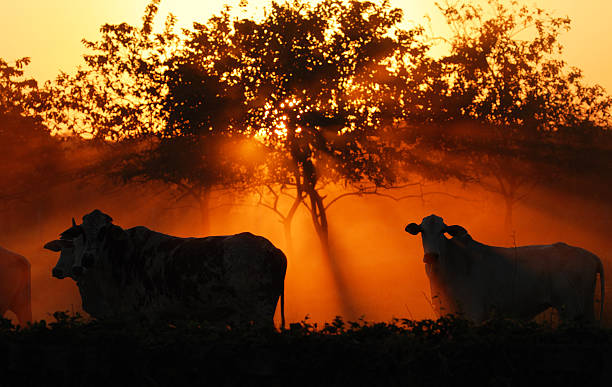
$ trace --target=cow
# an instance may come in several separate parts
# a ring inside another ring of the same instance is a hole
[[[29,261],[23,256],[0,247],[0,316],[10,310],[16,315],[21,325],[25,324],[32,321],[31,302],[31,271]]]
[[[603,312],[604,290],[604,275],[601,260],[589,251],[560,242],[550,245],[534,245],[509,248],[490,246],[475,241],[463,227],[458,225],[447,226],[440,216],[431,215],[422,219],[421,224],[409,223],[404,230],[413,235],[421,234],[424,253],[425,270],[430,282],[433,304],[437,315],[456,314],[479,323],[491,317],[505,317],[523,320],[530,320],[550,307],[556,308],[562,321],[594,321],[594,294],[597,274],[600,274],[601,298],[600,319]],[[449,240],[445,234],[453,237]]]
[[[99,319],[121,319],[131,316],[160,319],[191,319],[206,320],[214,324],[254,324],[260,326],[272,326],[276,306],[280,297],[282,326],[284,327],[284,281],[287,264],[285,254],[265,238],[246,232],[234,235],[197,238],[184,238],[163,234],[141,226],[125,229],[112,223],[112,218],[97,209],[83,217],[83,223],[71,227],[60,234],[60,239],[47,243],[44,248],[61,252],[59,261],[51,274],[58,278],[71,278],[77,282],[84,310],[93,317]]]

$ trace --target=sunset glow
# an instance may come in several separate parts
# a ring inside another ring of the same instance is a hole
[[[295,53],[311,43],[284,51],[284,35],[271,28],[252,30],[247,22],[239,43],[202,39],[202,46],[183,51],[175,63],[127,58],[144,70],[109,75],[106,67],[81,83],[56,85],[55,91],[73,97],[46,118],[60,122],[53,133],[66,136],[51,149],[40,153],[34,144],[23,143],[23,156],[3,172],[12,177],[35,156],[47,156],[27,178],[15,177],[14,181],[33,180],[37,186],[9,192],[1,200],[21,200],[21,195],[50,191],[44,200],[17,201],[29,211],[0,202],[7,237],[0,242],[33,258],[35,318],[42,319],[52,310],[81,310],[81,298],[73,282],[48,277],[56,256],[42,249],[41,240],[51,240],[94,207],[104,209],[123,229],[144,225],[157,232],[184,237],[230,235],[247,231],[267,238],[287,255],[286,295],[287,321],[298,322],[307,316],[316,322],[331,321],[336,315],[382,321],[395,317],[434,318],[421,238],[408,235],[403,227],[435,212],[450,225],[462,225],[474,239],[495,246],[565,243],[584,246],[609,260],[610,240],[604,231],[609,224],[606,181],[598,181],[597,170],[587,177],[576,171],[589,170],[606,151],[583,139],[592,128],[588,110],[563,111],[563,107],[576,101],[555,90],[567,90],[552,64],[546,77],[521,79],[515,90],[503,83],[512,78],[486,74],[489,58],[463,61],[459,54],[449,60],[457,68],[468,62],[464,73],[439,72],[434,80],[432,61],[418,69],[416,86],[398,75],[403,68],[400,54],[388,57],[383,47],[391,33],[369,45],[358,36],[365,23],[353,22],[337,41],[335,57],[316,46],[310,62]],[[148,0],[92,2],[25,0],[7,3],[0,20],[0,56],[10,63],[20,57],[32,57],[24,73],[42,83],[56,78],[60,73],[75,74],[88,52],[80,40],[98,41],[101,25],[127,23],[140,28]],[[600,0],[578,4],[573,0],[536,0],[535,5],[572,19],[572,31],[560,35],[568,65],[583,69],[586,85],[599,84],[612,92],[612,34],[609,25],[612,3]],[[160,32],[170,12],[177,17],[177,28],[191,29],[194,21],[202,23],[224,11],[222,3],[197,0],[162,0],[153,28]],[[393,0],[390,5],[403,8],[405,28],[423,25],[425,38],[439,45],[449,32],[433,1]],[[267,0],[231,1],[231,20],[264,18]],[[492,141],[525,128],[527,135],[508,138],[506,154]],[[37,223],[26,235],[17,233],[23,218]],[[553,166],[566,169],[567,187],[554,186],[561,180]],[[538,131],[551,105],[551,131]],[[577,153],[558,160],[557,143]],[[147,135],[142,143],[121,142],[135,133]],[[580,186],[586,182],[601,190],[589,197]],[[466,90],[472,104],[450,98]],[[110,165],[120,165],[123,169],[106,180]],[[537,142],[554,133],[564,133],[541,146]],[[62,113],[72,119],[75,128],[60,120]],[[595,161],[575,157],[592,152]],[[587,107],[590,94],[581,89]],[[358,56],[363,62],[341,60]],[[520,98],[534,97],[530,106]],[[248,40],[261,35],[270,40]]]
[[[10,60],[26,56],[32,57],[32,62],[28,69],[28,74],[42,81],[54,78],[59,71],[72,72],[74,67],[80,63],[83,50],[81,39],[96,39],[101,24],[126,22],[137,25],[141,23],[142,12],[149,0],[120,1],[116,0],[95,3],[60,0],[51,2],[40,0],[9,1],[4,6],[3,19],[0,25],[0,35],[10,38],[0,40],[0,54]],[[552,11],[559,16],[569,16],[572,20],[572,30],[561,37],[565,48],[565,60],[570,64],[582,68],[588,81],[600,84],[612,91],[612,75],[607,64],[612,61],[612,35],[607,17],[612,11],[612,3],[605,0],[595,0],[587,2],[577,2],[573,0],[539,0],[527,2]],[[196,0],[162,0],[157,25],[161,28],[167,14],[171,12],[177,17],[179,26],[189,28],[193,20],[203,22],[211,15],[220,12],[223,2],[212,3]],[[431,28],[443,30],[443,21],[432,0],[425,1],[393,0],[391,4],[404,9],[405,19],[409,24],[430,24],[422,17],[427,14],[431,20]],[[239,10],[238,14],[261,14],[267,2],[263,0],[250,0],[246,8],[240,8],[237,0],[225,2]]]

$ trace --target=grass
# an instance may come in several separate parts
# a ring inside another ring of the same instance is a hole
[[[465,320],[452,317],[418,321],[397,318],[389,323],[360,321],[347,323],[340,318],[320,326],[305,320],[282,331],[256,329],[252,327],[220,328],[193,321],[130,323],[115,321],[85,321],[79,317],[57,311],[52,322],[41,321],[24,328],[12,326],[9,320],[0,320],[0,385],[39,386],[197,386],[449,386],[523,386],[527,385],[584,386],[612,385],[612,331],[591,326],[565,325],[555,329],[535,323],[523,323],[499,319],[476,326]]]

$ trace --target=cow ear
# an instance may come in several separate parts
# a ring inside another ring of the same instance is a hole
[[[65,241],[59,240],[56,240],[49,242],[44,245],[44,248],[55,252],[59,252],[64,247],[66,247]]]
[[[446,226],[445,232],[452,236],[453,237],[462,237],[468,235],[467,231],[464,227],[457,225]]]
[[[422,230],[421,226],[416,224],[417,223],[411,223],[406,226],[405,231],[413,235],[417,235],[418,233],[422,231]]]
[[[60,234],[60,239],[64,240],[67,239],[73,239],[79,236],[84,233],[82,226],[76,225],[66,230]]]

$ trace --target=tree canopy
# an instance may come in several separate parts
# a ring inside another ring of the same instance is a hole
[[[33,197],[39,191],[37,187],[49,183],[58,176],[54,175],[62,158],[62,154],[59,140],[51,136],[44,125],[38,112],[41,104],[37,82],[33,79],[24,77],[24,67],[30,63],[29,58],[18,59],[13,66],[0,57],[0,174],[3,182],[0,188],[0,200],[5,204],[13,200],[26,200]]]
[[[428,52],[433,44],[424,37],[422,28],[402,29],[402,12],[385,1],[327,0],[311,4],[299,2],[271,2],[263,18],[233,16],[229,9],[178,34],[171,14],[162,32],[152,32],[159,0],[149,3],[140,28],[125,24],[103,25],[100,41],[83,41],[90,53],[76,75],[61,74],[46,90],[52,103],[43,113],[56,131],[67,130],[115,148],[104,168],[125,181],[161,181],[198,200],[205,218],[212,190],[265,191],[274,197],[272,206],[290,232],[291,219],[301,205],[308,210],[325,252],[329,254],[327,207],[336,201],[325,191],[332,184],[354,194],[365,193],[364,187],[387,188],[409,183],[416,177],[432,180],[455,178],[465,181],[476,181],[505,198],[511,220],[512,205],[537,184],[554,179],[562,165],[588,168],[583,152],[609,136],[611,98],[598,86],[584,86],[580,71],[563,63],[558,36],[569,27],[569,19],[553,16],[541,9],[489,0],[491,12],[470,3],[443,4],[439,7],[452,31],[449,54],[436,59]],[[288,211],[282,212],[277,205],[279,197],[291,198]],[[607,148],[598,151],[604,161]]]
[[[610,124],[612,100],[599,86],[588,87],[583,84],[581,72],[575,68],[569,68],[561,58],[562,48],[559,42],[560,32],[569,29],[570,19],[553,16],[544,10],[525,6],[513,1],[508,5],[498,0],[488,0],[490,11],[484,11],[482,7],[465,2],[439,6],[451,29],[450,53],[439,60],[439,77],[446,86],[441,105],[445,106],[434,119],[435,125],[441,129],[433,135],[423,135],[432,148],[442,149],[449,163],[456,165],[471,175],[487,188],[502,195],[507,207],[506,228],[510,230],[512,222],[512,206],[538,184],[551,181],[567,170],[569,159],[573,164],[580,158],[588,158],[584,145],[605,133]]]

